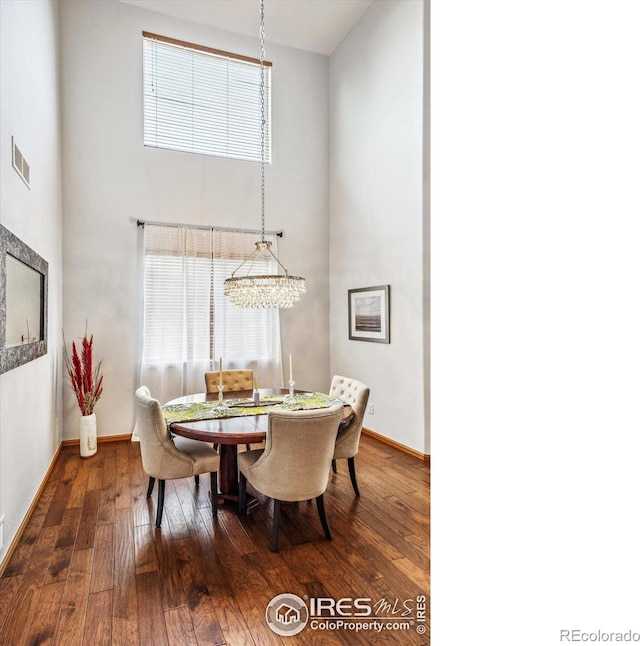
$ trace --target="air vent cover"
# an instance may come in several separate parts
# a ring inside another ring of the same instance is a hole
[[[30,167],[12,137],[12,165],[24,182],[30,189]]]

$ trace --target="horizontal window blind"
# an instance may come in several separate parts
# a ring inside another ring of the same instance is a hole
[[[144,32],[143,36],[144,50],[144,144],[148,146],[245,160],[261,161],[261,75],[260,64],[248,58],[154,35]],[[265,162],[271,163],[271,64],[265,64]]]
[[[154,225],[146,224],[144,230],[144,315],[143,364],[174,364],[215,361],[216,357],[223,357],[227,368],[235,363],[239,367],[274,365],[278,371],[281,363],[279,311],[274,309],[239,309],[223,293],[224,281],[255,248],[256,233]],[[278,273],[276,260],[264,258],[254,264],[252,273]],[[266,238],[276,249],[276,235],[266,234]]]

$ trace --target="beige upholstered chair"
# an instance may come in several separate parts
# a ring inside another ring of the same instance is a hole
[[[224,386],[224,391],[239,391],[248,390],[252,391],[254,387],[254,379],[252,370],[222,370],[222,382]],[[205,375],[206,393],[217,393],[220,375],[220,372],[207,372]],[[250,446],[248,443],[245,448],[250,451]],[[216,444],[213,448],[217,448]]]
[[[147,497],[151,496],[156,477],[159,481],[156,523],[157,528],[161,525],[164,501],[165,480],[177,479],[195,476],[197,485],[199,483],[199,474],[210,472],[212,508],[215,516],[217,512],[217,472],[220,462],[220,455],[205,442],[179,437],[172,437],[169,432],[158,401],[152,398],[147,386],[142,386],[135,391],[136,407],[143,469],[150,476]]]
[[[325,512],[323,495],[327,486],[335,441],[342,413],[342,404],[330,408],[298,411],[286,411],[270,412],[264,449],[252,450],[238,454],[238,466],[240,474],[240,513],[246,512],[246,485],[247,481],[259,492],[274,499],[274,507],[271,550],[277,551],[280,508],[280,501],[293,502],[308,500],[315,497],[321,522],[327,539],[332,538]]]
[[[232,391],[253,390],[254,384],[253,370],[222,370],[222,382],[225,387],[225,391]],[[219,382],[219,372],[206,372],[205,376],[206,392],[211,393],[216,393]]]
[[[358,452],[362,426],[370,391],[366,385],[359,381],[346,377],[335,375],[332,380],[329,394],[338,398],[351,406],[354,414],[347,427],[339,431],[336,441],[332,464],[332,468],[336,473],[336,459],[347,458],[352,485],[356,496],[360,495],[356,477],[355,464],[355,456]]]

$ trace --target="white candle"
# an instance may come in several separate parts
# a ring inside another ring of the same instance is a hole
[[[219,361],[219,385],[222,385],[222,359],[220,356]]]
[[[293,381],[292,364],[292,356],[290,353],[289,360],[289,364],[290,372],[289,381]]]

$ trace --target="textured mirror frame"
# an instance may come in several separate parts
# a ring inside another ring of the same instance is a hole
[[[34,251],[4,227],[0,224],[0,375],[46,354],[47,350],[48,304],[48,263]],[[40,295],[41,303],[40,339],[32,342],[26,342],[18,346],[7,347],[6,340],[7,306],[7,258],[8,254],[22,262],[39,273],[43,277],[41,285]]]

